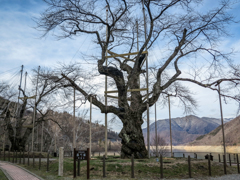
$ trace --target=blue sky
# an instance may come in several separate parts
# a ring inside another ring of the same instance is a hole
[[[0,73],[16,67],[19,67],[23,64],[26,71],[31,73],[31,69],[35,68],[40,65],[42,67],[56,67],[60,62],[67,64],[72,61],[80,61],[81,57],[80,53],[82,52],[92,54],[94,49],[89,42],[92,40],[91,36],[83,36],[73,39],[66,39],[58,40],[50,34],[44,38],[40,38],[41,34],[42,33],[33,28],[37,25],[33,21],[33,17],[38,17],[39,15],[46,7],[45,3],[39,0],[0,0]],[[209,90],[200,88],[194,85],[187,84],[191,90],[195,92],[195,96],[199,103],[199,108],[196,114],[201,117],[206,116],[219,118],[220,116],[218,98],[216,92],[212,92]],[[222,45],[223,48],[234,48],[240,52],[240,24],[235,24],[229,28],[229,30],[233,36],[223,40]],[[237,105],[233,102],[223,105],[224,117],[234,117],[236,114]],[[157,119],[164,119],[168,118],[168,109],[166,108],[161,109],[158,106]],[[178,117],[183,116],[183,110],[176,106],[172,106],[172,117]],[[104,116],[98,110],[94,109],[93,114],[93,120],[100,120],[104,121]],[[240,20],[240,5],[236,4],[232,12],[236,18],[236,20]],[[114,130],[119,131],[121,127],[121,123],[120,122],[111,125]],[[154,120],[154,107],[150,109],[150,117],[152,123]],[[206,1],[205,7],[213,7],[212,1]],[[238,52],[234,57],[236,62],[240,62],[240,55]],[[90,104],[87,104],[82,107],[88,108]],[[146,128],[146,123],[142,126]],[[4,77],[0,77],[1,80]]]

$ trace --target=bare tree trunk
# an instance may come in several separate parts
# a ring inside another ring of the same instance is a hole
[[[140,114],[130,113],[126,116],[127,118],[128,119],[124,119],[123,128],[118,136],[123,139],[122,140],[121,154],[121,158],[130,158],[133,153],[134,155],[134,157],[137,158],[146,158],[148,153],[145,146],[144,139],[141,126],[143,122],[142,117]]]

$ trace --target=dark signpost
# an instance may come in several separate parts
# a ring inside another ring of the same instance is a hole
[[[73,177],[76,178],[76,161],[78,161],[78,175],[80,175],[80,164],[79,164],[81,160],[87,160],[87,179],[89,179],[89,175],[90,169],[89,171],[90,167],[89,169],[90,160],[89,153],[89,148],[87,148],[87,151],[81,150],[76,150],[74,147],[74,157],[73,155],[74,163],[74,173]]]

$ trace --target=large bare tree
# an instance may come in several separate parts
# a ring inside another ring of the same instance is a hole
[[[46,121],[51,120],[57,123],[54,119],[48,117],[50,111],[49,107],[54,108],[53,105],[57,106],[54,100],[56,92],[59,88],[59,84],[53,83],[51,79],[45,77],[49,75],[47,69],[42,69],[39,74],[43,74],[46,76],[40,76],[38,83],[38,96],[36,97],[36,101],[33,100],[35,92],[35,88],[37,80],[36,81],[38,75],[36,70],[32,70],[36,73],[33,76],[32,83],[34,86],[34,91],[27,92],[20,87],[19,86],[20,95],[20,99],[19,103],[15,102],[17,98],[17,91],[13,91],[13,88],[9,85],[2,83],[0,85],[0,102],[2,111],[0,115],[1,124],[4,128],[4,133],[5,131],[11,144],[11,150],[25,150],[26,145],[30,138],[33,131],[33,112],[32,110],[36,104],[36,112],[35,117],[36,115],[35,121],[34,128]]]
[[[122,0],[45,0],[49,8],[42,13],[40,17],[36,20],[38,29],[43,30],[45,35],[52,31],[60,38],[75,37],[88,34],[95,38],[93,41],[94,47],[98,47],[95,52],[99,53],[94,62],[97,66],[97,72],[101,75],[106,75],[117,90],[118,98],[117,102],[106,107],[101,99],[93,97],[92,103],[99,108],[102,113],[113,113],[122,121],[123,127],[119,135],[122,140],[121,158],[130,157],[132,153],[137,158],[142,158],[147,157],[147,151],[144,142],[141,126],[143,123],[143,114],[147,109],[147,104],[151,107],[159,98],[163,98],[168,94],[172,94],[179,98],[184,105],[188,108],[197,105],[186,86],[180,86],[180,82],[189,82],[194,83],[202,87],[218,91],[215,85],[218,83],[227,81],[234,85],[238,88],[239,77],[234,71],[226,72],[226,67],[233,67],[237,68],[230,59],[230,54],[225,48],[223,52],[219,47],[221,40],[229,35],[228,26],[234,22],[234,18],[228,13],[233,1],[227,0],[214,2],[214,8],[209,9],[203,8],[204,1],[200,0],[146,0],[142,1],[138,0],[134,1]],[[146,56],[143,52],[146,48],[151,54],[151,49],[158,53],[158,59],[155,63],[154,68],[154,76],[150,77],[151,81],[149,88],[149,97],[145,98],[148,94],[138,91],[133,91],[128,94],[128,89],[139,89],[145,85],[146,80],[141,77],[146,76],[146,71],[142,65]],[[81,93],[90,100],[90,94],[93,88],[90,90],[81,85],[76,75],[77,69],[72,66],[64,70],[57,76],[66,87],[71,86]],[[108,60],[108,64],[106,66],[107,56],[107,52],[120,54],[125,53],[138,52],[136,55],[129,55],[125,58],[121,57],[114,57]],[[232,98],[239,101],[239,97],[227,91],[221,96]],[[189,67],[190,62],[197,62],[192,65],[193,71]],[[144,17],[141,9],[144,8]],[[136,19],[139,25],[136,27]],[[189,74],[185,73],[188,68]],[[139,51],[137,49],[139,41]],[[160,47],[157,52],[156,47]],[[107,8],[107,17],[105,12]],[[141,78],[139,83],[139,75]],[[127,100],[131,100],[130,104]]]

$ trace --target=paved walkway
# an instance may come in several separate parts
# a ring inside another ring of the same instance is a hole
[[[41,179],[33,175],[33,173],[28,172],[25,170],[21,168],[11,164],[11,163],[4,162],[0,162],[0,167],[7,176],[8,179],[13,180],[41,180]]]

